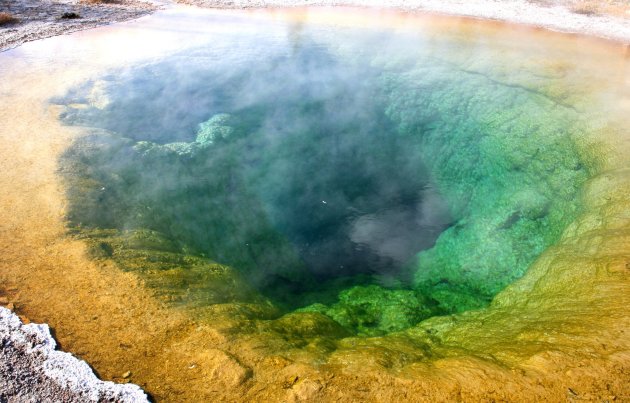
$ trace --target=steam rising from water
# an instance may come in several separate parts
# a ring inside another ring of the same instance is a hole
[[[236,292],[242,279],[278,305],[326,314],[347,328],[366,335],[405,328],[430,315],[480,307],[505,285],[521,275],[536,255],[555,240],[577,210],[575,195],[588,170],[574,143],[580,128],[568,125],[576,112],[543,93],[495,79],[490,55],[480,49],[474,61],[452,60],[453,44],[446,38],[430,44],[421,36],[301,27],[261,26],[261,32],[229,35],[214,43],[143,66],[122,70],[77,89],[59,102],[68,105],[65,121],[101,129],[75,145],[65,158],[70,172],[71,224],[99,242],[106,254],[124,264],[138,257],[127,251],[141,249],[166,268],[191,256],[205,257],[235,270],[198,288],[214,303],[220,293],[225,300],[257,300],[254,291]],[[216,284],[233,284],[228,292],[217,292]]]

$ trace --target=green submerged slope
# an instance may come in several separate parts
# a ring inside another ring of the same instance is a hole
[[[239,49],[238,58],[217,61],[210,50],[194,50],[194,64],[185,65],[191,79],[178,85],[171,80],[182,67],[183,56],[104,77],[109,104],[99,108],[84,100],[95,83],[88,83],[58,102],[67,105],[65,121],[95,128],[90,135],[78,140],[63,159],[70,205],[68,218],[71,231],[91,243],[95,258],[112,258],[124,269],[137,271],[167,300],[187,307],[221,306],[246,321],[271,320],[270,327],[315,335],[337,338],[353,334],[372,336],[406,329],[429,317],[483,307],[504,287],[521,276],[543,250],[554,243],[580,211],[576,195],[595,167],[583,148],[584,129],[576,110],[532,87],[502,81],[492,69],[482,64],[473,70],[435,57],[424,48],[404,53],[395,48],[366,53],[358,40],[351,55],[316,43],[303,44],[299,52],[287,53],[286,44],[271,42],[261,56],[259,47]]]

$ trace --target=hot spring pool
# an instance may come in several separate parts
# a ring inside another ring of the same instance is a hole
[[[56,237],[86,247],[80,258],[116,279],[121,294],[130,280],[157,302],[162,316],[185,316],[178,324],[147,319],[151,333],[166,331],[168,361],[178,368],[229,368],[204,372],[193,379],[213,379],[223,390],[191,387],[170,369],[156,369],[154,352],[134,360],[140,382],[158,398],[226,396],[256,399],[276,387],[295,394],[294,386],[313,398],[327,385],[341,382],[327,399],[344,389],[342,378],[366,372],[390,399],[403,396],[382,382],[411,382],[408,392],[420,396],[439,386],[440,370],[459,386],[467,368],[485,368],[500,380],[503,368],[528,368],[545,353],[572,351],[591,327],[588,319],[628,298],[619,285],[617,297],[604,296],[605,283],[627,284],[627,269],[610,270],[630,249],[605,250],[606,234],[596,228],[608,226],[616,235],[626,230],[627,202],[621,195],[628,185],[624,156],[630,61],[612,45],[572,37],[466,20],[329,9],[253,12],[170,10],[122,27],[46,41],[67,53],[59,86],[40,91],[66,141],[55,150],[57,190],[63,197],[63,233]],[[36,60],[41,49],[35,44],[7,53],[16,60]],[[99,57],[89,44],[101,36],[110,53]],[[36,73],[46,75],[56,64],[35,63]],[[114,335],[123,350],[137,348],[123,339],[140,337]],[[178,380],[161,389],[151,382],[162,377]],[[138,305],[136,318],[153,309]],[[254,391],[261,382],[269,385],[263,394]],[[95,288],[91,293],[108,296],[108,290]],[[519,387],[529,390],[533,386],[522,379]],[[99,303],[93,312],[109,311]]]

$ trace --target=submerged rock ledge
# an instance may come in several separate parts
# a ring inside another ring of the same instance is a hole
[[[7,308],[0,307],[0,340],[1,344],[0,355],[0,401],[53,401],[76,402],[148,402],[148,397],[139,386],[132,384],[118,384],[102,381],[97,378],[87,363],[78,359],[69,353],[56,350],[56,343],[47,324],[23,324],[17,316]]]

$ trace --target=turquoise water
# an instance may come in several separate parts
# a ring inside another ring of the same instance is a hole
[[[497,62],[496,49],[477,44],[474,53],[458,37],[427,38],[421,33],[288,25],[277,23],[228,35],[210,43],[139,66],[130,66],[85,84],[55,102],[66,106],[63,118],[67,124],[86,126],[90,134],[76,142],[62,160],[69,196],[69,224],[72,232],[90,241],[95,258],[114,258],[123,269],[140,272],[154,288],[177,304],[196,306],[226,303],[250,303],[252,319],[273,318],[290,311],[317,312],[330,317],[347,330],[365,336],[405,329],[428,317],[484,307],[499,290],[522,275],[533,260],[556,239],[580,209],[575,198],[591,167],[579,144],[583,133],[578,112],[564,101],[549,95],[547,79],[525,75],[520,83],[503,81],[505,66]]]

